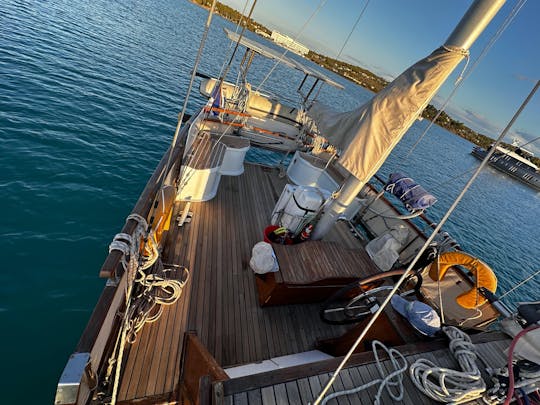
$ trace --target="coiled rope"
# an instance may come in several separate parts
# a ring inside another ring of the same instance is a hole
[[[376,405],[380,404],[382,393],[385,388],[392,400],[397,401],[402,401],[404,392],[403,385],[403,375],[406,370],[408,365],[406,360],[400,352],[393,348],[389,348],[379,341],[375,340],[372,343],[372,348],[375,358],[377,368],[381,378],[373,380],[361,386],[346,390],[335,392],[325,397],[321,404],[323,405],[332,399],[340,396],[353,394],[361,391],[375,385],[379,384],[374,403]],[[394,371],[389,374],[384,370],[377,350],[377,346],[384,350],[388,356]],[[392,391],[395,387],[395,392]]]
[[[443,332],[447,335],[450,340],[449,348],[453,356],[457,361],[462,371],[459,371],[438,366],[426,359],[420,359],[411,365],[410,370],[410,376],[415,386],[427,396],[439,402],[459,404],[481,397],[486,387],[476,363],[477,354],[474,346],[471,341],[469,336],[457,328],[450,326],[442,327]]]
[[[171,279],[155,274],[146,274],[142,271],[137,272],[139,277],[134,281],[141,287],[138,294],[132,298],[132,304],[127,315],[128,320],[128,329],[126,333],[126,342],[132,344],[137,340],[138,333],[146,323],[151,323],[157,321],[163,312],[163,307],[174,304],[181,296],[183,289],[189,278],[189,271],[186,267],[182,266],[180,268],[182,272],[180,279]],[[163,273],[171,272],[171,269],[164,269]]]
[[[164,305],[172,305],[180,298],[183,289],[189,278],[189,272],[187,268],[181,267],[182,273],[180,279],[168,279],[163,276],[171,269],[161,269],[161,275],[153,274],[146,274],[145,271],[154,265],[160,259],[160,254],[153,230],[147,232],[148,224],[146,219],[137,214],[130,214],[125,221],[133,220],[137,221],[137,226],[132,235],[120,233],[115,236],[109,247],[109,252],[117,250],[123,253],[121,262],[125,272],[126,281],[125,292],[126,305],[120,332],[116,341],[112,356],[108,359],[108,366],[105,381],[109,381],[116,366],[111,399],[111,404],[115,405],[118,391],[122,361],[126,343],[132,344],[136,341],[138,333],[146,323],[154,322],[162,315]],[[141,242],[146,239],[143,255],[138,254],[141,250]]]
[[[117,250],[123,253],[121,260],[122,267],[126,273],[127,280],[125,293],[126,303],[130,294],[129,288],[132,286],[139,264],[139,260],[140,244],[144,237],[148,224],[145,218],[136,213],[132,213],[126,219],[126,223],[130,220],[134,220],[138,223],[132,235],[121,233],[116,234],[109,246],[109,253],[114,250]]]

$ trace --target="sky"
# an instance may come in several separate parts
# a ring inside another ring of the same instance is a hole
[[[270,29],[277,30],[294,38],[315,51],[335,58],[365,5],[370,2],[339,59],[365,68],[388,79],[394,78],[411,65],[442,45],[471,4],[470,0],[327,0],[258,0],[253,18]],[[452,98],[446,110],[451,116],[478,131],[493,138],[498,137],[540,77],[540,0],[527,0],[508,27],[476,66]],[[540,90],[515,123],[505,141],[510,143],[515,137],[523,144],[540,136]],[[507,0],[505,5],[472,47],[469,69],[487,46],[520,0]],[[456,73],[447,82],[433,101],[436,106],[441,106],[453,89]],[[241,12],[244,7],[246,0],[220,0]],[[540,139],[526,146],[540,156]],[[322,2],[324,4],[303,30],[305,24]],[[463,70],[464,63],[457,70]]]

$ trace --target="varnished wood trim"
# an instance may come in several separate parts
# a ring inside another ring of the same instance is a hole
[[[168,392],[170,393],[158,394],[160,395],[147,396],[143,398],[134,399],[123,401],[118,401],[117,404],[120,405],[172,405],[182,403],[177,400],[178,394],[174,392]]]
[[[223,381],[229,378],[221,367],[198,338],[196,333],[192,331],[185,334],[185,344],[184,348],[181,380],[186,393],[192,402],[196,405],[209,403],[211,396],[211,382],[216,381]]]

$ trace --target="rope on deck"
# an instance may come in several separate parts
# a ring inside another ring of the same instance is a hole
[[[486,389],[486,385],[476,364],[477,353],[474,346],[471,341],[469,336],[457,328],[450,326],[442,328],[443,332],[447,335],[450,340],[449,348],[453,356],[457,361],[462,371],[439,367],[427,359],[419,359],[410,366],[410,376],[413,382],[418,389],[427,396],[439,402],[458,404],[464,403],[480,397]]]
[[[387,348],[381,341],[374,340],[372,343],[372,348],[375,358],[378,371],[381,378],[373,380],[361,386],[353,388],[348,390],[338,391],[326,396],[322,401],[321,405],[325,405],[329,401],[337,397],[356,393],[375,385],[379,384],[374,403],[376,405],[380,404],[383,389],[386,388],[388,395],[395,401],[401,401],[404,395],[403,380],[403,373],[406,371],[408,364],[403,355],[397,350],[393,348]],[[377,346],[384,350],[388,356],[392,366],[394,367],[394,371],[387,375],[384,370],[377,351]],[[396,388],[396,392],[392,392],[392,388]]]

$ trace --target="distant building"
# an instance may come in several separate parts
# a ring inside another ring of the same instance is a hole
[[[255,33],[261,36],[266,38],[270,38],[270,34],[269,36],[264,30],[257,29],[256,28]]]
[[[276,43],[300,55],[304,56],[309,52],[309,48],[297,42],[293,39],[274,30],[271,35],[271,39]]]

